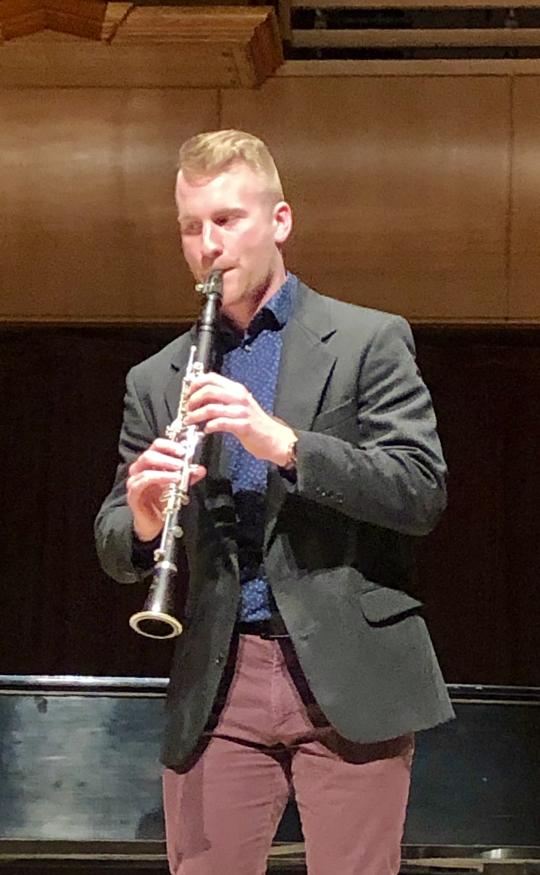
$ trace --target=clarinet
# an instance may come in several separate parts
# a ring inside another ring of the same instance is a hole
[[[205,302],[199,322],[197,344],[191,347],[187,368],[183,379],[178,410],[176,418],[166,429],[166,436],[180,444],[184,452],[178,481],[171,484],[165,495],[163,516],[164,522],[159,546],[154,554],[153,578],[143,610],[132,615],[129,621],[130,627],[143,636],[160,639],[174,638],[182,633],[182,624],[174,615],[178,543],[183,534],[179,521],[181,508],[189,503],[189,488],[190,474],[197,450],[204,434],[203,429],[198,425],[185,425],[186,408],[190,389],[195,377],[211,369],[223,291],[222,270],[216,269],[209,273],[204,283],[197,284],[196,289],[204,295]]]

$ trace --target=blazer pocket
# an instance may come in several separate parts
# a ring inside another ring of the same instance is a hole
[[[422,606],[422,602],[402,591],[384,587],[377,588],[358,594],[363,614],[370,624],[384,624],[390,621],[400,619],[402,615],[418,611]]]
[[[313,424],[312,429],[319,432],[332,431],[338,426],[347,421],[353,419],[356,421],[358,413],[357,398],[351,398],[327,410],[323,411],[315,417]]]

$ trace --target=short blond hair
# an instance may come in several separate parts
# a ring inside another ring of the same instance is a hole
[[[181,147],[179,153],[179,169],[186,180],[191,181],[202,178],[215,176],[238,163],[244,163],[265,180],[267,191],[279,201],[284,197],[281,181],[274,161],[265,143],[254,135],[238,130],[230,129],[201,133],[187,140]]]

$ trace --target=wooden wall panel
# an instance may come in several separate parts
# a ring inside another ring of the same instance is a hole
[[[295,209],[298,227],[288,255],[291,266],[320,289],[345,299],[407,314],[410,318],[444,319],[506,318],[506,267],[510,147],[510,79],[501,78],[457,77],[402,77],[280,78],[268,81],[258,92],[245,90],[223,93],[222,124],[251,130],[267,140],[282,170],[287,193]]]
[[[512,188],[511,278],[509,308],[509,317],[528,320],[540,318],[540,168],[539,153],[540,131],[540,77],[525,77],[515,79],[513,96],[514,114],[514,154]]]
[[[0,213],[1,254],[0,259],[0,317],[63,320],[174,318],[191,315],[200,309],[181,255],[173,199],[174,171],[178,146],[189,135],[218,125],[217,94],[213,91],[112,89],[21,89],[0,93],[0,187],[3,203]]]
[[[181,89],[16,89],[0,92],[0,318],[19,320],[173,320],[192,317],[200,309],[179,250],[172,191],[177,146],[194,131],[235,125],[257,132],[268,141],[278,161],[298,223],[288,253],[290,266],[319,288],[343,298],[401,312],[417,320],[539,320],[540,314],[539,267],[540,177],[536,155],[540,124],[540,76],[277,77],[258,91],[223,92]]]

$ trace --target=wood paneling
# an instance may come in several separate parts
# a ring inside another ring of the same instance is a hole
[[[255,87],[275,71],[283,61],[282,45],[276,16],[272,7],[224,6],[140,6],[128,3],[106,3],[101,0],[46,0],[40,5],[34,0],[0,0],[0,84],[9,87],[61,87],[65,85],[88,87]],[[56,30],[82,39],[59,39]]]
[[[525,319],[540,319],[540,168],[539,153],[540,131],[540,77],[525,77],[514,81],[514,156],[512,188],[511,277],[509,311],[511,317]]]
[[[319,288],[335,296],[381,308],[401,311],[414,318],[452,319],[505,318],[506,312],[505,250],[507,235],[510,153],[510,80],[494,78],[342,78],[330,79],[277,79],[267,82],[257,94],[245,90],[223,93],[222,125],[254,131],[267,141],[281,167],[287,193],[296,211],[297,228],[289,252],[290,265]]]
[[[190,319],[200,309],[179,249],[172,192],[178,144],[199,130],[236,126],[261,134],[275,154],[297,222],[287,253],[289,266],[325,293],[429,321],[540,320],[540,173],[536,154],[540,128],[540,76],[307,76],[275,77],[259,90],[226,91],[177,89],[77,88],[9,89],[0,93],[0,237],[0,318],[15,320],[129,321]]]
[[[177,232],[173,190],[177,150],[183,139],[201,130],[215,128],[218,122],[216,93],[173,90],[64,90],[4,91],[0,96],[0,185],[3,207],[0,213],[2,248],[0,258],[0,316],[7,318],[99,320],[189,317],[200,310],[191,279],[184,265]]]
[[[71,35],[48,32],[31,35],[0,47],[0,86],[21,88],[61,88],[68,82],[70,87],[91,88],[156,88],[181,87],[206,89],[250,84],[242,79],[231,48],[221,51],[213,44],[208,44],[201,49],[197,43],[180,47],[174,44],[159,45],[127,44],[121,43],[113,48],[106,42],[91,42]]]

